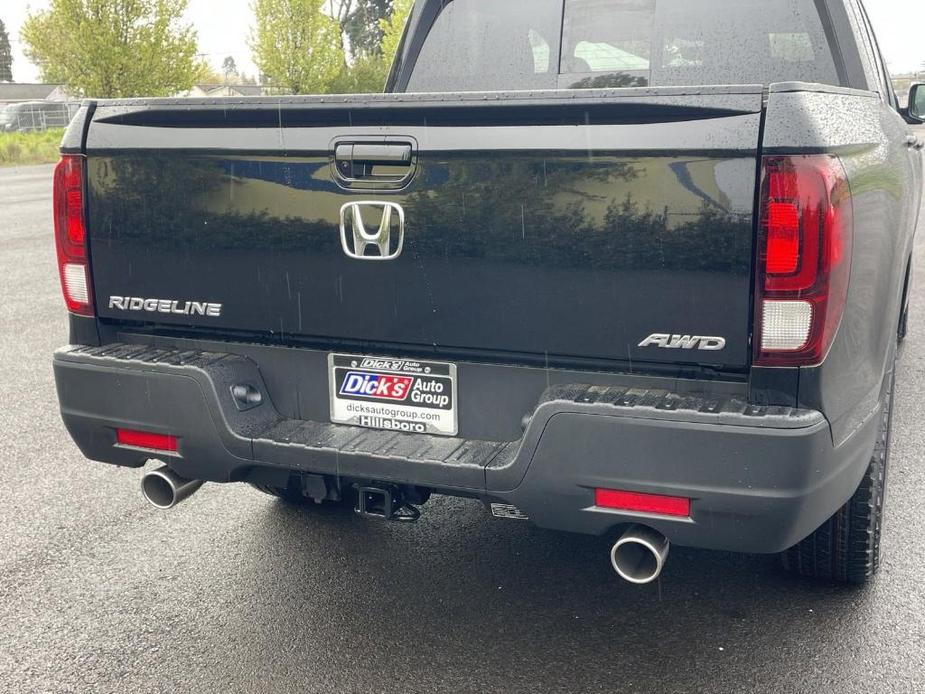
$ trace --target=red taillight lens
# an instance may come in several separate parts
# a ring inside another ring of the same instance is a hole
[[[121,445],[167,452],[177,452],[177,441],[176,436],[140,431],[121,429],[116,429],[116,436],[117,442]]]
[[[625,511],[683,517],[690,517],[690,499],[686,498],[606,489],[595,489],[595,503],[596,507]]]
[[[76,155],[63,155],[54,172],[54,216],[56,245],[62,290],[68,310],[77,314],[90,316],[94,315],[87,254],[84,204],[83,157]]]
[[[817,365],[823,361],[838,329],[847,296],[853,230],[851,197],[846,175],[839,159],[829,155],[769,156],[763,159],[758,246],[754,349],[756,366],[800,366]]]
[[[794,273],[799,269],[800,251],[799,212],[797,206],[792,203],[772,202],[768,204],[767,225],[767,269],[769,273],[776,275],[789,275]]]

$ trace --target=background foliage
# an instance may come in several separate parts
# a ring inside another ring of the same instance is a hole
[[[8,34],[3,21],[0,19],[0,82],[7,81],[12,81],[12,58],[11,45]]]
[[[406,22],[412,8],[413,0],[394,0],[392,13],[387,19],[379,20],[382,33],[381,50],[384,61],[389,64],[394,60]]]
[[[43,81],[64,84],[73,95],[88,95],[101,98],[170,95],[190,88],[198,72],[196,31],[180,22],[189,0],[51,0],[49,9],[30,16],[24,24],[21,33],[27,57],[40,68]]]
[[[51,129],[40,132],[28,132],[0,133],[0,166],[51,163],[56,162],[59,157],[59,145],[64,133],[64,129]]]
[[[413,4],[411,0],[254,0],[255,25],[251,45],[255,61],[269,84],[287,94],[382,92],[407,17]],[[311,80],[292,80],[291,73],[308,62],[319,68]],[[290,25],[295,22],[302,31],[299,41],[277,40],[287,29],[277,21]],[[317,62],[305,58],[310,55],[320,56]],[[330,32],[337,30],[336,39]]]
[[[345,47],[355,56],[370,56],[379,54],[382,35],[380,22],[387,19],[392,13],[393,0],[341,0],[339,8],[334,0],[329,0],[330,5],[337,8],[337,18],[345,38]]]
[[[345,57],[342,46],[340,28],[336,20],[322,11],[324,0],[253,0],[254,23],[250,46],[257,66],[265,78],[265,82],[283,93],[302,94],[327,91],[345,68]]]
[[[186,92],[194,85],[247,82],[229,57],[219,70],[198,57],[196,31],[182,21],[189,0],[50,0],[49,9],[30,15],[20,31],[27,57],[38,65],[44,82],[63,84],[71,95],[104,98],[171,95]],[[253,21],[249,45],[263,83],[279,94],[382,92],[413,0],[252,0]],[[0,29],[0,81],[9,71],[9,48]]]

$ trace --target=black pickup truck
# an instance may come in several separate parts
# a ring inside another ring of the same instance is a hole
[[[922,141],[909,126],[925,116],[925,89],[914,87],[908,109],[900,109],[863,7],[855,0],[418,0],[383,95],[87,101],[64,138],[55,184],[57,249],[72,343],[53,356],[62,417],[79,449],[90,459],[128,467],[163,462],[142,477],[145,497],[167,509],[207,482],[243,482],[294,503],[341,504],[369,517],[413,522],[432,493],[480,499],[494,516],[564,531],[613,537],[613,567],[627,580],[644,584],[659,576],[670,544],[781,555],[787,568],[802,575],[862,584],[876,572],[888,458],[894,361],[906,329],[913,243],[922,189]]]

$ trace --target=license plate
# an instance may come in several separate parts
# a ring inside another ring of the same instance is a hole
[[[410,433],[455,436],[458,432],[456,388],[456,368],[454,364],[382,357],[330,354],[328,359],[331,412],[331,421],[335,423]]]

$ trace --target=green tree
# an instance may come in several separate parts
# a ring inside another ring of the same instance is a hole
[[[201,85],[219,85],[223,83],[223,76],[213,68],[213,67],[207,60],[201,60],[197,65],[194,83]]]
[[[329,93],[346,94],[354,94],[382,92],[387,76],[388,66],[379,55],[368,56],[363,55],[354,59],[350,65],[344,68],[339,76],[330,86]]]
[[[224,75],[225,83],[230,83],[231,79],[235,77],[236,81],[238,77],[238,71],[236,63],[233,56],[227,56],[222,63],[222,71]]]
[[[29,16],[20,31],[27,57],[39,67],[44,81],[64,84],[70,93],[101,98],[169,95],[187,90],[192,86],[198,70],[196,33],[191,26],[181,23],[189,0],[51,0],[49,9]]]
[[[255,63],[271,87],[292,94],[325,93],[342,73],[345,63],[339,26],[336,20],[322,11],[324,0],[253,0],[252,8],[256,18],[250,41]]]
[[[0,82],[12,82],[12,61],[11,44],[4,23],[0,19]]]
[[[338,93],[362,93],[381,92],[385,84],[389,69],[398,46],[407,18],[412,6],[412,0],[392,0],[389,17],[377,20],[378,28],[375,51],[364,49],[354,53],[354,58],[345,68],[340,77],[332,84],[331,91]],[[355,15],[362,11],[362,3],[353,10]],[[374,0],[365,0],[371,7]],[[357,46],[351,37],[351,45]],[[345,31],[349,31],[349,22]]]
[[[384,61],[390,66],[395,57],[404,29],[413,4],[413,0],[394,0],[391,14],[387,20],[380,20],[380,27],[382,32],[381,47],[381,53]]]
[[[379,55],[382,36],[381,22],[388,19],[392,11],[393,0],[356,0],[351,10],[344,18],[342,24],[342,31],[346,34],[352,55],[357,56],[364,55],[368,56]]]

